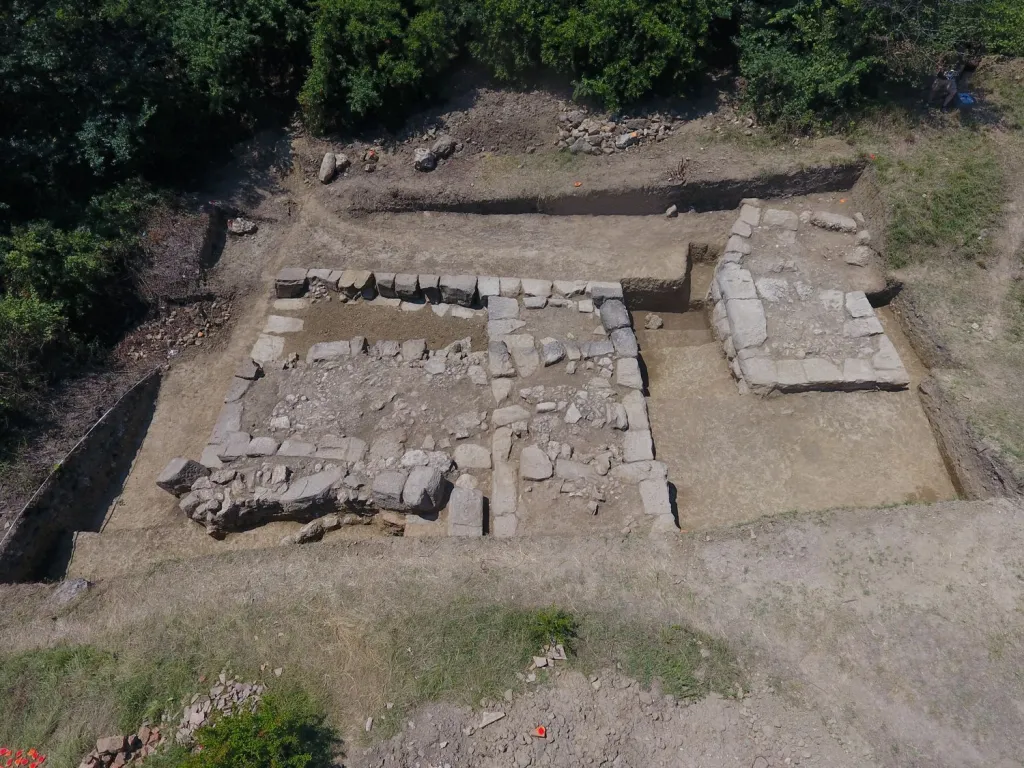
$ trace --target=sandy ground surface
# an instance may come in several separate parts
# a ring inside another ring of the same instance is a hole
[[[0,608],[9,619],[0,630],[0,640],[9,650],[63,641],[88,642],[155,621],[159,624],[211,613],[238,616],[237,633],[259,635],[259,653],[273,661],[315,637],[317,652],[334,658],[331,675],[358,680],[367,661],[351,634],[375,616],[430,604],[443,611],[447,601],[469,596],[493,602],[514,602],[686,622],[728,640],[752,673],[752,691],[774,686],[780,695],[780,735],[791,732],[805,739],[815,724],[838,723],[843,739],[871,749],[859,764],[895,766],[1013,766],[1024,760],[1019,734],[1024,726],[1024,683],[1018,671],[1022,644],[1024,509],[1005,500],[828,512],[762,521],[729,530],[686,535],[675,541],[652,542],[648,537],[518,539],[514,541],[391,540],[247,552],[159,565],[100,583],[88,598],[54,619],[44,605],[51,588],[40,585],[0,587]],[[740,719],[733,727],[694,731],[687,755],[751,756],[748,727]],[[350,737],[386,699],[377,686],[346,699]],[[275,635],[264,631],[270,615],[298,616],[305,632]],[[587,733],[580,720],[602,704],[581,696],[574,721],[561,734]],[[659,760],[680,759],[674,733],[663,733],[664,751],[641,745]],[[821,732],[812,751],[817,756],[840,755]],[[533,718],[518,714],[513,722],[535,719],[542,711],[524,703]],[[713,756],[692,764],[727,765]]]

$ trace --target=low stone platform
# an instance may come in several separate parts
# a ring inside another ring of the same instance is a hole
[[[751,200],[743,204],[715,273],[710,292],[713,325],[741,388],[758,393],[878,389],[895,390],[907,388],[910,378],[893,344],[886,335],[864,291],[852,289],[846,272],[877,257],[869,246],[870,236],[857,219],[828,212],[796,212],[762,206],[759,201]]]
[[[666,469],[655,457],[636,337],[619,283],[463,276],[393,275],[363,271],[287,269],[278,276],[274,309],[250,356],[238,369],[206,449],[198,461],[174,460],[157,482],[179,497],[183,512],[217,537],[281,519],[310,523],[291,540],[320,537],[326,529],[378,521],[406,535],[505,536],[561,531],[588,524],[618,530],[647,524],[653,532],[675,529]],[[383,308],[405,321],[409,312],[428,312],[434,331],[441,322],[451,339],[464,329],[468,336],[433,348],[426,338],[383,338],[380,322],[374,326],[375,337],[326,338],[293,350],[312,324],[325,333],[317,304],[328,301],[345,303],[332,317],[360,317],[358,307]],[[473,338],[486,338],[486,348],[474,348]]]

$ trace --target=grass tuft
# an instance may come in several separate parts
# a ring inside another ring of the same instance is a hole
[[[879,155],[876,162],[887,211],[887,259],[891,267],[897,268],[939,257],[952,257],[964,260],[986,260],[991,254],[994,230],[998,224],[1005,200],[1004,167],[990,139],[974,133],[962,132],[923,145],[906,158],[894,159]]]

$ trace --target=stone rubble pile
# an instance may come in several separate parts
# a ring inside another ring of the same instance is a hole
[[[227,673],[221,673],[217,684],[210,688],[209,695],[195,694],[188,700],[182,702],[183,714],[177,726],[175,737],[178,744],[189,746],[193,744],[195,732],[209,722],[214,714],[225,716],[245,711],[254,712],[258,706],[266,689],[265,685],[258,683],[236,681],[228,678]],[[165,727],[170,727],[170,719]]]
[[[661,141],[671,135],[676,118],[669,114],[656,113],[646,117],[607,119],[596,116],[589,116],[584,110],[570,110],[559,115],[559,137],[555,145],[575,154],[609,155],[651,141]]]
[[[798,213],[762,207],[759,200],[744,200],[710,287],[713,329],[723,344],[734,375],[743,388],[758,393],[875,389],[898,390],[907,388],[910,377],[863,291],[843,291],[815,284],[815,277],[797,260],[781,261],[763,258],[772,246],[792,251],[798,242],[799,229],[808,225],[833,233],[855,236],[845,249],[844,263],[856,267],[864,266],[874,255],[862,215],[851,217],[823,211]],[[768,335],[770,325],[778,330],[797,329],[803,338],[782,341]]]
[[[155,751],[164,739],[159,729],[144,724],[137,732],[127,736],[121,735],[102,738],[97,741],[93,750],[81,761],[79,768],[119,768],[129,763],[139,763]]]

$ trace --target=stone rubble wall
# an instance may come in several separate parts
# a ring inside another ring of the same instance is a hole
[[[474,477],[454,473],[465,468],[490,469],[489,534],[514,536],[519,528],[519,482],[563,482],[576,497],[588,481],[605,479],[619,485],[634,487],[656,531],[675,530],[665,465],[655,459],[636,337],[619,282],[561,281],[484,276],[375,273],[371,271],[287,268],[275,280],[276,307],[297,309],[330,296],[345,301],[368,301],[397,309],[422,310],[427,303],[435,313],[463,317],[487,316],[488,350],[469,350],[469,339],[429,351],[424,340],[380,341],[369,347],[364,337],[316,343],[302,360],[282,360],[285,334],[301,330],[302,320],[272,315],[246,362],[239,368],[200,461],[176,459],[157,482],[178,496],[184,513],[216,536],[278,519],[309,523],[288,541],[314,540],[336,527],[366,523],[374,514],[397,526],[415,514],[448,509],[448,535],[483,535],[485,499]],[[460,440],[485,430],[493,447],[459,444],[452,455],[442,450],[408,450],[397,465],[374,463],[366,441],[354,436],[322,438],[319,443],[252,435],[242,430],[245,394],[267,366],[335,366],[355,360],[423,369],[427,377],[457,374],[482,387],[490,386],[496,408],[453,436]],[[536,433],[531,426],[542,415],[575,426],[579,421],[623,435],[621,446],[584,464],[572,460],[572,445],[524,445],[519,461],[509,458],[512,441]],[[600,318],[601,337],[586,341],[535,337],[519,331],[527,324],[520,315],[549,306]],[[585,390],[576,390],[576,399],[546,400],[543,385],[518,391],[533,411],[508,401],[514,382],[557,364],[565,364],[565,374],[593,374]],[[253,471],[252,459],[263,463]],[[275,461],[286,457],[290,467]]]
[[[844,313],[843,335],[852,338],[871,338],[872,354],[866,357],[849,357],[840,361],[814,356],[792,359],[771,356],[766,346],[769,341],[765,297],[750,271],[743,266],[752,253],[751,239],[759,227],[796,231],[801,226],[811,225],[828,230],[848,233],[854,238],[846,263],[862,265],[870,237],[860,222],[855,219],[826,212],[806,212],[799,216],[792,212],[762,207],[760,200],[744,200],[716,269],[709,293],[712,331],[722,343],[732,371],[744,391],[759,393],[781,392],[879,390],[902,390],[909,386],[909,376],[892,342],[886,335],[864,292],[860,291],[843,292],[833,291],[836,311]]]

